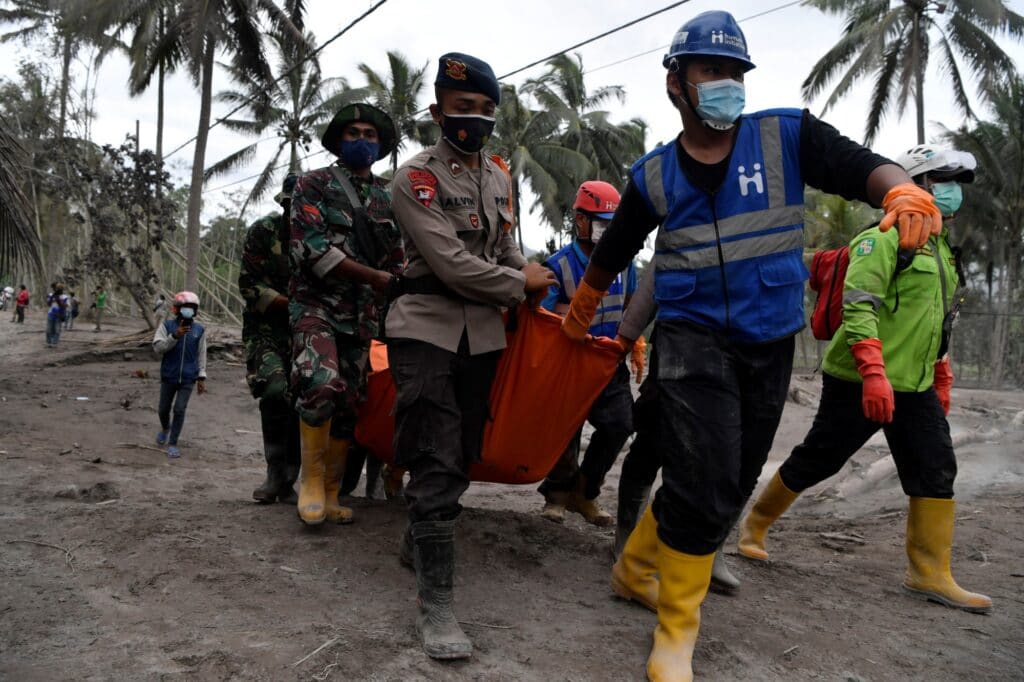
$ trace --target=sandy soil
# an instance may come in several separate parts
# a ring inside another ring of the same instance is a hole
[[[395,560],[404,511],[393,504],[355,499],[357,523],[310,532],[301,527],[291,507],[254,505],[249,498],[262,473],[258,416],[239,367],[221,359],[211,362],[210,395],[193,398],[181,444],[184,455],[178,462],[149,447],[156,431],[157,363],[147,351],[100,361],[89,352],[95,340],[134,330],[136,324],[112,319],[110,332],[66,332],[56,352],[43,348],[43,322],[37,312],[23,328],[0,318],[0,676],[11,680],[96,679],[281,680],[642,680],[655,615],[613,598],[607,585],[611,533],[587,526],[576,516],[560,527],[539,518],[540,497],[531,486],[474,485],[467,495],[458,538],[457,611],[477,649],[471,661],[448,665],[431,662],[419,651],[414,626],[414,577]],[[773,562],[757,566],[734,555],[734,538],[725,546],[744,585],[735,597],[709,596],[694,664],[698,678],[709,680],[769,680],[1024,679],[1024,454],[1024,394],[955,390],[952,423],[960,441],[959,511],[953,570],[964,586],[992,595],[997,607],[989,617],[967,614],[909,599],[901,593],[905,499],[886,461],[884,442],[870,444],[834,479],[803,496],[770,536]],[[790,403],[772,453],[772,471],[810,425],[818,377],[795,378],[803,404]],[[617,467],[605,487],[604,506],[614,513]],[[836,542],[822,533],[858,534],[863,543]]]

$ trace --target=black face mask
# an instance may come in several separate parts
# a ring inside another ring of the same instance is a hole
[[[476,115],[457,115],[443,114],[441,125],[443,137],[458,150],[466,154],[472,154],[480,151],[489,140],[495,126],[495,118]]]

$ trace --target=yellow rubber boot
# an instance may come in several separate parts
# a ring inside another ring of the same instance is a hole
[[[647,664],[647,676],[653,682],[680,682],[693,680],[692,659],[700,624],[700,606],[708,592],[715,553],[704,555],[690,555],[671,549],[658,539],[658,564],[661,580],[658,602],[658,623],[654,631],[653,646]]]
[[[630,535],[619,558],[612,567],[611,586],[614,592],[625,599],[634,601],[657,613],[659,587],[657,558],[658,552],[657,523],[650,505]]]
[[[992,607],[992,600],[987,596],[966,591],[955,582],[950,572],[950,559],[955,513],[955,502],[951,499],[911,497],[907,523],[906,546],[908,558],[908,567],[903,587],[913,596],[975,613],[988,613]]]
[[[324,484],[325,498],[325,520],[335,523],[345,524],[353,522],[353,512],[351,508],[341,506],[338,499],[341,482],[345,469],[348,452],[352,440],[332,438],[328,442],[325,461],[325,480]]]
[[[786,511],[799,495],[785,486],[777,471],[741,523],[738,550],[741,555],[748,558],[763,561],[768,560],[768,554],[765,548],[765,538],[768,528]]]
[[[312,426],[300,419],[301,465],[299,480],[299,497],[296,509],[301,520],[308,525],[319,525],[325,520],[325,461],[329,438],[330,420],[319,426]]]

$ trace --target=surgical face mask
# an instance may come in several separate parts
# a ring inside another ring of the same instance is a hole
[[[715,130],[727,130],[733,127],[736,121],[742,113],[745,105],[745,89],[743,83],[730,79],[724,79],[696,84],[688,83],[697,89],[698,95],[698,103],[694,110],[705,125]]]
[[[190,307],[182,307],[179,311],[180,316],[185,320],[189,320],[193,318],[195,314],[195,310]]]
[[[477,115],[459,115],[443,114],[441,125],[443,137],[458,150],[466,154],[472,154],[480,151],[489,140],[495,126],[495,118]]]
[[[344,140],[341,142],[339,155],[343,163],[348,167],[354,170],[362,170],[370,167],[379,158],[379,143],[360,138],[355,140]]]
[[[931,188],[936,204],[943,216],[950,216],[956,213],[961,206],[963,197],[962,188],[959,182],[952,181],[948,182],[934,183]]]
[[[590,240],[595,244],[597,244],[605,232],[609,224],[610,220],[598,219],[591,219],[591,225]]]

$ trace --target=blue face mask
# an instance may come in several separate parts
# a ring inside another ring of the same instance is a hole
[[[190,307],[182,307],[179,312],[180,316],[184,319],[188,320],[193,318],[196,312]]]
[[[379,158],[379,143],[360,138],[356,140],[345,140],[341,142],[340,149],[340,157],[343,163],[352,170],[362,170],[370,167]]]
[[[950,216],[956,213],[961,206],[963,198],[962,188],[959,182],[952,181],[950,182],[933,183],[931,190],[936,204],[943,216]]]
[[[743,84],[732,79],[724,79],[697,84],[689,83],[697,89],[699,102],[695,108],[697,114],[706,126],[716,130],[727,130],[733,127],[736,121],[742,113],[745,105],[745,89]]]

